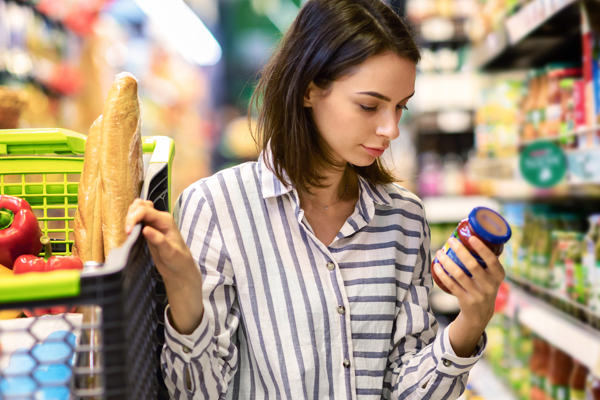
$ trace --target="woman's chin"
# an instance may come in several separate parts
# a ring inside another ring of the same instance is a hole
[[[358,167],[367,167],[371,165],[376,161],[377,157],[375,157],[367,155],[363,155],[358,157],[353,157],[353,159],[347,161],[351,164]]]

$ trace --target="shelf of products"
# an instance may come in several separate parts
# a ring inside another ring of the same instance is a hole
[[[487,34],[473,49],[472,58],[474,65],[487,71],[493,71],[530,68],[546,64],[550,61],[579,61],[581,56],[581,51],[579,39],[581,35],[579,2],[575,0],[565,0],[550,2],[543,0],[534,0],[521,8],[518,12],[504,20],[496,30]]]
[[[438,45],[459,46],[469,43],[469,37],[466,28],[467,24],[465,18],[452,18],[437,16],[425,19],[421,21],[416,21],[412,23],[413,32],[422,43],[430,45]]]
[[[482,158],[472,158],[466,166],[470,173],[472,183],[480,194],[504,201],[525,201],[542,200],[555,201],[569,199],[600,199],[600,163],[600,152],[596,150],[566,152],[567,162],[567,171],[564,179],[558,184],[549,188],[538,188],[525,181],[519,170],[519,158],[486,159]]]
[[[600,332],[588,325],[577,320],[569,315],[558,310],[546,302],[530,294],[518,286],[511,283],[508,301],[504,313],[510,318],[515,319],[551,345],[560,349],[567,354],[578,360],[590,370],[595,376],[600,378]]]
[[[579,399],[597,400],[600,396],[600,381],[586,366],[582,361],[566,353],[532,329],[520,322],[520,318],[498,313],[493,318],[487,330],[488,334],[488,347],[484,356],[493,374],[502,381],[519,400],[529,400],[550,399],[554,400]],[[494,380],[483,383],[489,386]],[[538,332],[545,332],[543,328]]]

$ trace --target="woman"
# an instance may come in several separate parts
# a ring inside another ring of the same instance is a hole
[[[459,242],[451,245],[475,278],[469,278],[441,252],[436,255],[455,279],[438,274],[459,301],[462,312],[448,328],[439,332],[427,300],[432,286],[429,246],[429,229],[420,199],[397,184],[378,158],[399,134],[398,122],[414,90],[419,51],[403,22],[380,0],[308,0],[263,72],[255,100],[259,107],[258,138],[264,149],[258,162],[244,164],[193,184],[178,200],[174,218],[154,210],[151,203],[137,200],[130,209],[127,229],[144,220],[144,234],[167,289],[170,305],[166,312],[166,343],[162,358],[165,381],[174,399],[253,399],[276,398],[313,399],[456,399],[464,390],[469,371],[481,355],[486,342],[484,330],[493,313],[494,299],[505,272],[495,256],[475,237],[471,243],[488,265],[485,271]]]

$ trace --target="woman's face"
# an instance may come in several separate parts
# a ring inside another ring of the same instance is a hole
[[[407,103],[414,93],[416,72],[415,64],[392,53],[387,53],[369,59],[354,69],[351,73],[336,81],[326,90],[320,89],[312,82],[305,95],[304,106],[312,109],[312,114],[318,130],[329,147],[334,159],[339,162],[347,162],[357,166],[369,166],[389,147],[391,141],[399,136],[398,124]]]

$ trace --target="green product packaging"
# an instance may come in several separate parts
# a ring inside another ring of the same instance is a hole
[[[569,400],[586,400],[586,394],[584,390],[578,390],[571,388],[569,392]]]

